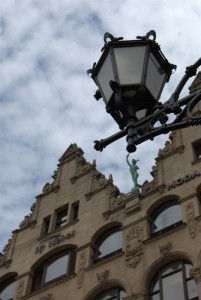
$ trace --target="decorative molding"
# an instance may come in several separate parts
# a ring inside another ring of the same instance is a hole
[[[148,300],[148,298],[147,294],[143,293],[133,293],[132,295],[125,297],[124,296],[122,300]]]
[[[3,253],[0,253],[0,267],[1,267],[5,266],[4,267],[8,268],[12,260],[13,248],[14,248],[16,239],[17,231],[13,231],[12,233],[12,237],[8,240],[7,244],[5,245],[3,249]]]
[[[77,144],[73,143],[75,144],[71,144],[61,157],[59,160],[60,164],[59,163],[59,168],[60,166],[70,162],[71,161],[78,159],[82,157],[83,157],[84,152],[83,151],[81,148],[78,148]]]
[[[194,279],[196,283],[201,282],[201,266],[197,266],[199,267],[192,268],[190,271],[190,274],[189,275]]]
[[[82,286],[82,284],[84,280],[84,276],[85,270],[84,272],[86,261],[86,250],[85,250],[81,252],[80,256],[79,265],[79,269],[77,275],[77,282],[78,288],[79,290]]]
[[[39,300],[54,300],[54,298],[53,294],[47,294],[47,295],[40,297]]]
[[[137,226],[133,226],[128,232],[126,236],[126,252],[125,259],[128,267],[132,268],[136,268],[139,263],[141,262],[143,255],[143,228]]]
[[[169,242],[161,246],[159,246],[160,252],[163,257],[169,256],[171,252],[172,243]]]
[[[97,171],[96,171],[94,175],[92,177],[91,183],[90,190],[85,196],[88,201],[96,194],[100,192],[106,188],[109,183],[110,185],[110,181],[106,179],[104,175]]]
[[[22,282],[21,280],[17,286],[16,291],[16,296],[17,300],[18,300],[19,298],[20,300],[23,295],[23,293],[25,282],[23,279]]]
[[[189,235],[193,240],[196,236],[197,232],[197,222],[195,218],[194,208],[192,203],[190,201],[186,206],[186,210],[187,226],[189,234]]]
[[[142,194],[146,194],[152,192],[156,190],[158,183],[158,165],[156,161],[156,166],[155,164],[152,168],[151,176],[152,174],[153,180],[150,182],[149,182],[146,180],[143,184],[141,189],[142,193]]]
[[[105,270],[102,272],[96,274],[97,276],[98,282],[101,284],[103,284],[108,280],[109,274],[110,271],[106,269],[107,270]]]
[[[183,153],[184,147],[184,146],[182,143],[181,136],[181,132],[177,130],[178,131],[172,131],[169,136],[169,141],[167,141],[165,142],[165,146],[163,149],[159,149],[158,156],[158,157],[165,158],[176,153],[180,153],[179,154]]]
[[[36,217],[39,206],[39,200],[38,198],[36,202],[32,204],[31,209],[30,207],[31,213],[29,215],[25,216],[23,221],[20,223],[19,228],[21,230],[23,230],[30,227],[33,228],[35,227],[36,221]]]

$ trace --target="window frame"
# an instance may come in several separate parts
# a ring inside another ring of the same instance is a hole
[[[103,260],[118,253],[122,252],[123,240],[123,236],[122,232],[119,227],[114,227],[116,228],[111,228],[101,234],[97,239],[95,243],[94,254],[94,260],[93,262],[95,263],[99,261]],[[120,248],[113,251],[100,257],[99,258],[100,252],[100,250],[99,249],[103,243],[105,241],[111,236],[115,233],[117,233],[120,232],[122,236],[121,237],[121,246]]]
[[[187,261],[181,260],[177,260],[179,261],[173,261],[168,264],[165,265],[161,268],[159,270],[152,279],[149,286],[149,296],[150,298],[156,295],[159,295],[159,300],[162,300],[164,296],[162,295],[164,294],[163,289],[163,279],[164,279],[178,273],[181,273],[182,281],[184,292],[184,299],[187,300],[199,300],[199,296],[193,298],[189,298],[188,289],[187,283],[191,280],[193,280],[193,278],[189,276],[191,275],[186,274],[186,266],[192,264]],[[167,267],[173,264],[176,263],[180,264],[180,267],[175,270],[169,272],[165,274],[162,274],[162,273],[166,266]],[[154,288],[156,285],[158,281],[158,289],[154,291],[151,292],[151,288]]]
[[[61,207],[56,210],[56,216],[55,225],[55,229],[57,229],[62,228],[68,224],[68,205],[69,207],[68,203],[67,205]],[[66,217],[64,221],[62,220],[63,216],[59,216],[63,214],[64,214],[65,218]]]
[[[201,139],[197,140],[192,143],[193,152],[193,156],[194,160],[201,160]]]
[[[67,249],[53,255],[43,262],[34,272],[32,287],[32,291],[35,291],[45,287],[53,282],[58,281],[71,275],[74,274],[75,264],[75,250],[73,249]],[[65,273],[50,280],[46,282],[45,281],[47,273],[47,270],[50,265],[58,260],[63,257],[68,255],[69,257],[66,267],[66,271]]]
[[[169,225],[163,228],[156,231],[155,230],[155,222],[156,220],[159,216],[162,213],[167,209],[174,206],[179,206],[181,210],[181,217],[183,217],[182,214],[181,204],[176,199],[172,199],[158,206],[155,210],[151,215],[150,220],[150,233],[151,237],[153,237],[168,231],[183,224],[183,218],[180,220]]]

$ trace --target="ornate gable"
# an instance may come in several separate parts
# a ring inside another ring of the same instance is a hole
[[[79,157],[83,156],[84,153],[82,149],[80,148],[74,143],[75,144],[71,144],[61,157],[59,160],[60,164],[68,163],[69,161],[73,160],[77,157]]]

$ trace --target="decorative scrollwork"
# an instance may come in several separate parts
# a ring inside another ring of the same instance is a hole
[[[146,40],[147,40],[151,37],[149,36],[153,36],[153,41],[157,40],[156,39],[156,32],[154,30],[150,30],[145,36],[137,36],[137,39]]]
[[[119,37],[117,38],[113,36],[113,35],[108,32],[107,31],[104,35],[104,43],[105,43],[103,48],[100,50],[103,51],[109,43],[113,42],[117,42],[123,39],[123,37]],[[108,43],[107,40],[110,39],[110,40]]]

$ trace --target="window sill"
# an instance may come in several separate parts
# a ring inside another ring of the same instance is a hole
[[[123,253],[122,249],[118,251],[117,251],[114,253],[104,257],[93,262],[92,265],[91,265],[84,270],[88,271],[91,270],[97,267],[98,266],[102,265],[109,262],[122,256],[123,254],[124,256],[124,251]]]
[[[67,228],[72,226],[73,225],[78,223],[79,221],[79,219],[77,219],[73,221],[69,223],[68,223],[62,227],[57,228],[54,230],[45,234],[40,236],[37,240],[40,241],[47,238],[53,234],[55,234]]]
[[[45,291],[48,290],[53,287],[63,283],[63,282],[73,279],[76,275],[75,273],[71,273],[69,276],[61,277],[63,278],[58,278],[54,280],[50,283],[48,283],[44,286],[34,291],[33,291],[26,295],[22,297],[22,300],[28,299]]]
[[[201,162],[201,158],[196,158],[195,160],[190,163],[193,165],[195,165]]]
[[[150,243],[165,236],[173,233],[183,228],[185,228],[186,224],[182,222],[183,223],[178,224],[175,226],[174,227],[172,226],[166,230],[159,232],[158,233],[153,235],[148,239],[143,242],[145,245]]]

